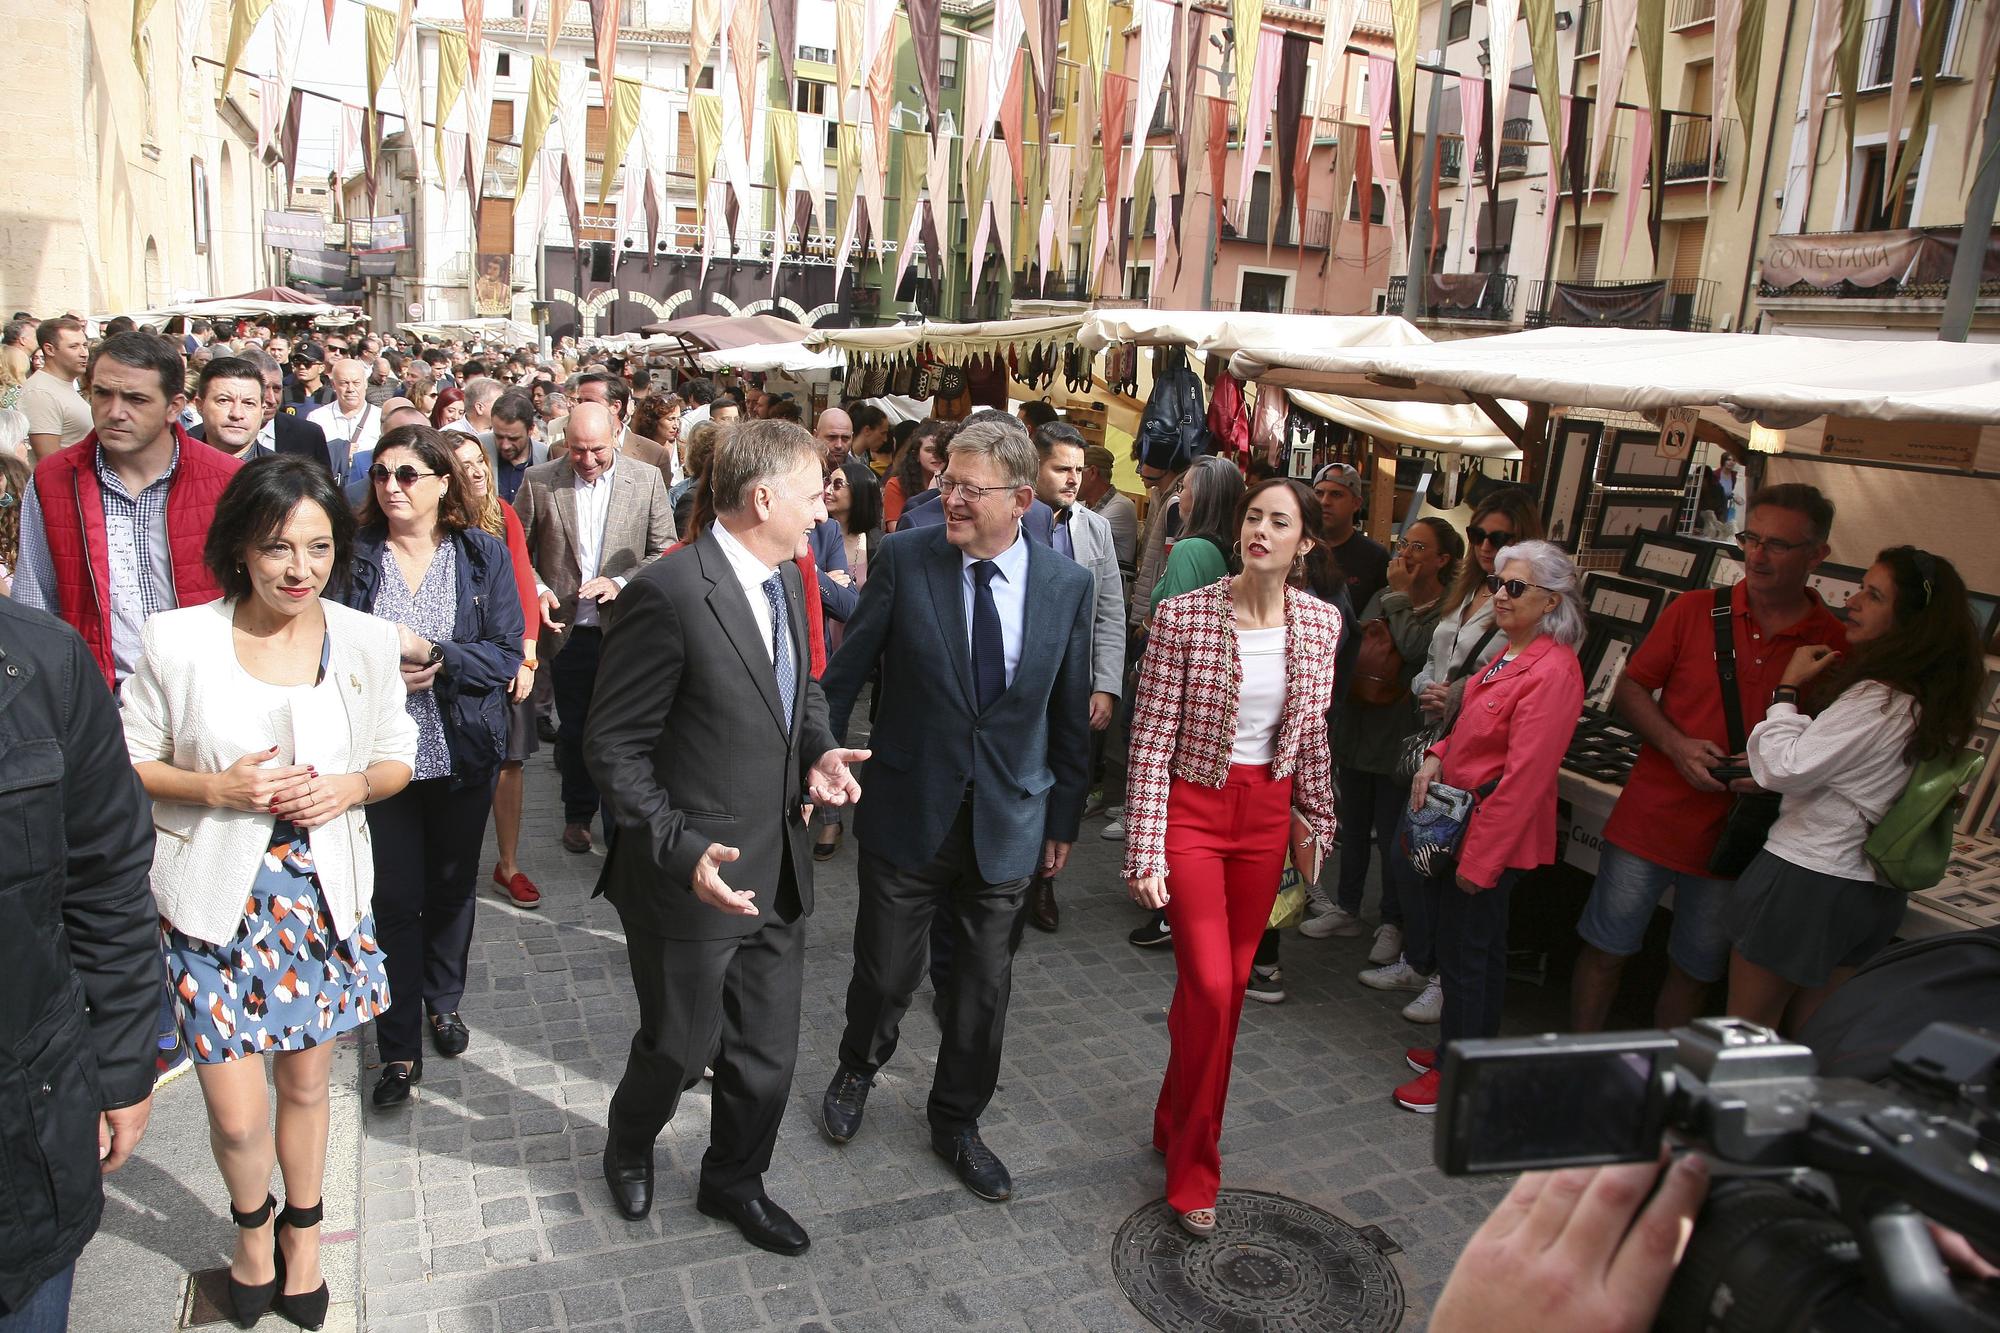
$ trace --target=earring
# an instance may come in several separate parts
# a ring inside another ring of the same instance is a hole
[[[1242,562],[1242,544],[1240,538],[1232,544],[1231,552],[1236,561],[1239,566]]]
[[[1296,579],[1303,576],[1305,568],[1304,552],[1300,551],[1295,557],[1291,571],[1291,577]]]

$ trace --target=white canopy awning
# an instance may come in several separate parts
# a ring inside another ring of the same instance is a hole
[[[764,372],[781,372],[792,375],[801,375],[839,370],[844,364],[844,358],[837,350],[813,348],[802,342],[757,345],[697,354],[695,364],[705,372],[735,371],[741,373]]]
[[[397,326],[399,332],[425,338],[493,341],[509,345],[533,345],[539,336],[533,326],[501,316],[490,316],[464,319],[427,322],[405,322]]]
[[[1469,403],[1474,395],[1640,413],[1678,407],[1717,407],[1745,419],[1758,413],[1770,424],[1799,423],[1827,413],[1878,420],[1928,420],[2000,424],[2000,346],[1975,344],[1827,340],[1802,337],[1589,328],[1546,328],[1499,336],[1403,347],[1329,347],[1295,343],[1246,344],[1231,360],[1235,374],[1270,384],[1354,397],[1440,403]]]
[[[851,357],[868,358],[893,356],[923,348],[945,359],[956,359],[1009,347],[1072,340],[1084,319],[1081,313],[965,324],[932,322],[865,329],[813,329],[805,341],[809,347],[835,347]]]
[[[1123,343],[1183,345],[1205,352],[1231,353],[1243,347],[1292,347],[1407,346],[1427,344],[1430,340],[1414,325],[1398,316],[1328,316],[1133,308],[1108,308],[1089,312],[1076,339],[1092,351]]]

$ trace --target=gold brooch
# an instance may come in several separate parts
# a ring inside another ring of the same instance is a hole
[[[349,679],[351,688],[355,693],[360,694],[362,689],[361,682],[356,674],[350,673]]]

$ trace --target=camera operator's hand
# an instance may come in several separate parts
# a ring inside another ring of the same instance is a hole
[[[1650,1327],[1708,1189],[1708,1165],[1698,1154],[1686,1154],[1667,1168],[1665,1153],[1659,1163],[1524,1174],[1469,1242],[1439,1298],[1429,1333],[1639,1333]],[[1666,1173],[1657,1192],[1647,1197],[1664,1166]]]

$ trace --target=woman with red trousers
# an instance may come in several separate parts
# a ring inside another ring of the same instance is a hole
[[[1576,648],[1585,633],[1575,567],[1568,555],[1548,541],[1524,541],[1501,550],[1489,579],[1493,622],[1506,640],[1489,662],[1467,677],[1456,720],[1414,776],[1410,809],[1419,810],[1433,782],[1475,793],[1489,782],[1496,784],[1471,813],[1450,881],[1428,880],[1422,888],[1434,930],[1444,998],[1438,1047],[1408,1049],[1404,1059],[1419,1076],[1395,1089],[1396,1104],[1416,1113],[1433,1113],[1437,1108],[1439,1052],[1454,1040],[1498,1036],[1505,982],[1509,893],[1522,871],[1553,863],[1556,849],[1557,785],[1561,762],[1581,713],[1585,690]]]
[[[1301,483],[1274,478],[1248,490],[1237,508],[1237,573],[1159,604],[1138,687],[1131,737],[1125,873],[1132,898],[1144,907],[1166,909],[1178,974],[1168,1025],[1172,1050],[1155,1113],[1153,1145],[1166,1156],[1168,1202],[1191,1235],[1213,1235],[1220,1178],[1219,1142],[1236,1034],[1253,957],[1276,897],[1288,847],[1294,845],[1303,875],[1315,877],[1320,851],[1335,841],[1335,801],[1326,726],[1343,626],[1340,612],[1287,582],[1330,554],[1320,535],[1319,505]]]

